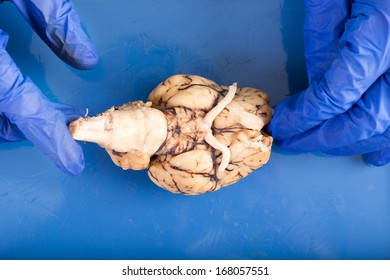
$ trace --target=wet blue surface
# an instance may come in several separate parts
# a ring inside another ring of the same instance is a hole
[[[0,259],[390,259],[390,165],[378,168],[365,165],[360,157],[331,157],[320,154],[289,154],[274,147],[269,164],[236,184],[216,192],[194,197],[173,195],[157,187],[149,180],[145,171],[124,171],[114,165],[104,150],[93,144],[82,144],[86,160],[86,168],[81,176],[72,177],[62,173],[30,144],[1,144],[0,150]],[[89,71],[74,70],[61,61],[40,41],[10,3],[0,5],[0,27],[11,35],[8,49],[23,72],[30,77],[50,99],[88,109],[92,115],[116,105],[139,99],[145,100],[150,91],[161,81],[173,74],[185,73],[202,75],[222,84],[229,84],[236,81],[241,85],[261,88],[269,94],[273,104],[304,88],[306,84],[301,27],[304,16],[303,1],[205,1],[170,1],[78,0],[75,4],[88,33],[100,51],[101,61],[97,67]]]

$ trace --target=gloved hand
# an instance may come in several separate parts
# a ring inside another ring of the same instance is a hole
[[[390,162],[390,2],[381,0],[357,0],[353,1],[325,0],[306,0],[306,19],[304,27],[306,61],[309,79],[309,88],[284,100],[276,106],[274,116],[268,127],[277,145],[284,149],[295,152],[320,151],[331,154],[339,155],[366,154],[368,162],[378,166]]]
[[[0,142],[30,141],[52,160],[62,170],[70,174],[78,174],[83,170],[84,160],[81,148],[73,139],[68,131],[67,124],[79,116],[81,112],[73,107],[51,102],[44,97],[36,85],[27,77],[23,75],[6,50],[8,35],[0,29]],[[80,21],[70,0],[14,0],[12,1],[41,38],[60,58],[72,66],[81,69],[87,69],[96,65],[98,58],[97,52],[80,26]]]

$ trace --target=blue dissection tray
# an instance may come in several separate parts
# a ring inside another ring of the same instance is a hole
[[[331,157],[320,154],[289,154],[274,147],[269,163],[238,183],[216,192],[194,197],[174,195],[155,186],[144,171],[124,171],[114,165],[105,151],[94,144],[82,144],[87,165],[82,175],[73,177],[62,173],[31,144],[0,144],[0,258],[5,259],[390,259],[390,164],[380,168],[366,165],[359,157]],[[100,52],[101,60],[97,67],[88,71],[78,71],[64,64],[47,48],[10,3],[0,5],[0,27],[10,35],[8,50],[24,73],[31,77],[49,99],[83,108],[88,107],[91,115],[132,100],[144,100],[156,85],[171,75],[179,73],[196,74],[226,85],[236,82],[241,86],[256,87],[268,92],[273,105],[306,87],[302,27],[304,16],[303,1],[282,0],[270,1],[239,0],[217,1],[160,1],[142,0],[92,1],[80,0],[74,3],[85,27]]]

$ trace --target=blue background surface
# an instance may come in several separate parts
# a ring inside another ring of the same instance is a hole
[[[236,184],[213,193],[192,197],[171,194],[155,186],[144,171],[124,171],[114,165],[105,151],[94,144],[82,144],[86,160],[86,168],[81,176],[72,177],[62,173],[31,144],[0,144],[0,259],[390,259],[390,165],[378,168],[366,165],[359,156],[347,157],[332,157],[319,154],[289,154],[275,147],[267,165]],[[88,109],[91,115],[132,100],[145,100],[150,92],[159,82],[176,73],[199,74],[222,84],[236,82],[240,85],[258,87],[269,93],[273,106],[289,95],[305,88],[306,80],[303,52],[302,26],[304,18],[303,1],[207,0],[135,1],[79,0],[74,3],[88,33],[100,51],[101,60],[97,67],[89,71],[78,71],[64,64],[44,45],[10,3],[0,4],[0,27],[10,35],[8,49],[23,72],[35,82],[50,99]]]

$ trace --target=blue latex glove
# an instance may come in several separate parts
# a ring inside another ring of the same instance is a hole
[[[369,162],[375,165],[383,165],[390,162],[390,2],[381,0],[358,0],[354,1],[326,0],[306,0],[306,19],[304,28],[306,61],[310,85],[308,89],[287,98],[276,106],[274,116],[268,127],[277,145],[284,149],[295,152],[320,151],[337,155],[366,154]]]
[[[23,75],[6,50],[8,35],[0,29],[0,142],[30,141],[46,155],[62,170],[70,174],[78,174],[83,170],[84,160],[81,148],[72,138],[67,127],[69,122],[80,116],[80,111],[70,106],[51,102],[44,97],[36,85],[27,77]],[[62,60],[79,69],[87,69],[96,65],[98,58],[96,51],[81,27],[79,19],[70,1],[64,0],[15,0],[12,1],[38,34],[45,42]]]

